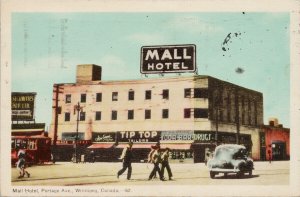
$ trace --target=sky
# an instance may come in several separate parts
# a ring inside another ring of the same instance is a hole
[[[41,123],[46,123],[47,128],[51,123],[53,84],[58,83],[74,83],[76,78],[76,64],[96,64],[102,66],[102,80],[113,80],[142,79],[146,77],[140,74],[140,51],[142,46],[164,45],[195,44],[198,75],[207,75],[251,89],[262,92],[264,99],[264,123],[267,124],[270,117],[276,117],[284,127],[290,128],[290,115],[289,111],[290,101],[290,39],[289,34],[290,22],[289,13],[257,12],[162,12],[136,13],[132,12],[96,13],[42,13],[12,13],[12,92],[36,92],[35,121]],[[174,76],[174,74],[166,74],[162,77],[156,74],[147,77],[157,78]],[[182,75],[194,75],[192,73]]]

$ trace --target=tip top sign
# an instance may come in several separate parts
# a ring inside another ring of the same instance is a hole
[[[171,45],[149,46],[145,46],[141,48],[141,70],[140,70],[142,74],[167,73],[195,72],[196,68],[196,56],[195,58],[196,50],[196,46],[191,44],[187,45]]]

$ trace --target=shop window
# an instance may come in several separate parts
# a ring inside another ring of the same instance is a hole
[[[81,103],[85,103],[86,101],[86,94],[81,94]]]
[[[145,110],[145,119],[151,119],[151,110]]]
[[[71,103],[71,94],[67,94],[65,98],[65,103]]]
[[[184,118],[190,118],[191,116],[191,109],[190,108],[186,108],[185,110],[184,108]]]
[[[95,116],[95,120],[101,120],[101,111],[96,111]]]
[[[134,110],[128,110],[128,120],[130,120],[134,119]]]
[[[164,89],[162,93],[163,99],[169,99],[169,90],[168,89]]]
[[[195,88],[194,91],[194,98],[208,98],[208,90],[203,88]]]
[[[150,100],[151,98],[151,90],[146,90],[145,93],[145,98],[146,100]]]
[[[165,119],[169,118],[169,109],[163,109],[162,112],[162,118]]]
[[[184,98],[191,98],[191,88],[185,88],[184,91]]]
[[[35,148],[36,150],[36,140],[29,140],[28,145],[28,149],[34,150]]]
[[[27,140],[17,139],[16,142],[16,148],[19,149],[27,149]]]
[[[65,122],[71,121],[70,120],[70,114],[71,113],[67,112],[65,114]]]
[[[78,120],[82,121],[86,121],[85,120],[86,113],[84,112],[80,112],[80,119]]]
[[[113,120],[117,120],[117,111],[113,110],[111,116],[112,121]]]
[[[129,91],[128,94],[128,100],[134,100],[134,91]]]
[[[118,92],[112,92],[112,101],[118,101]]]
[[[208,110],[206,109],[199,108],[195,108],[194,111],[194,118],[208,118]]]
[[[96,93],[96,102],[102,102],[102,93]]]
[[[16,147],[16,141],[17,140],[13,139],[11,141],[11,149],[15,149]]]

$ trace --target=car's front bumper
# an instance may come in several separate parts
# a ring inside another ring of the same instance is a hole
[[[224,172],[231,173],[229,172],[233,173],[237,173],[241,171],[238,169],[230,169],[216,168],[211,168],[209,169],[211,172],[215,172],[226,173]]]

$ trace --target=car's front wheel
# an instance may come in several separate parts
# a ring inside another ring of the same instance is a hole
[[[210,178],[213,178],[211,179],[215,178],[215,174],[216,175],[214,172],[210,171]]]
[[[252,170],[249,171],[249,176],[252,176]]]
[[[244,174],[243,172],[238,172],[236,176],[238,177],[236,178],[242,178]]]

